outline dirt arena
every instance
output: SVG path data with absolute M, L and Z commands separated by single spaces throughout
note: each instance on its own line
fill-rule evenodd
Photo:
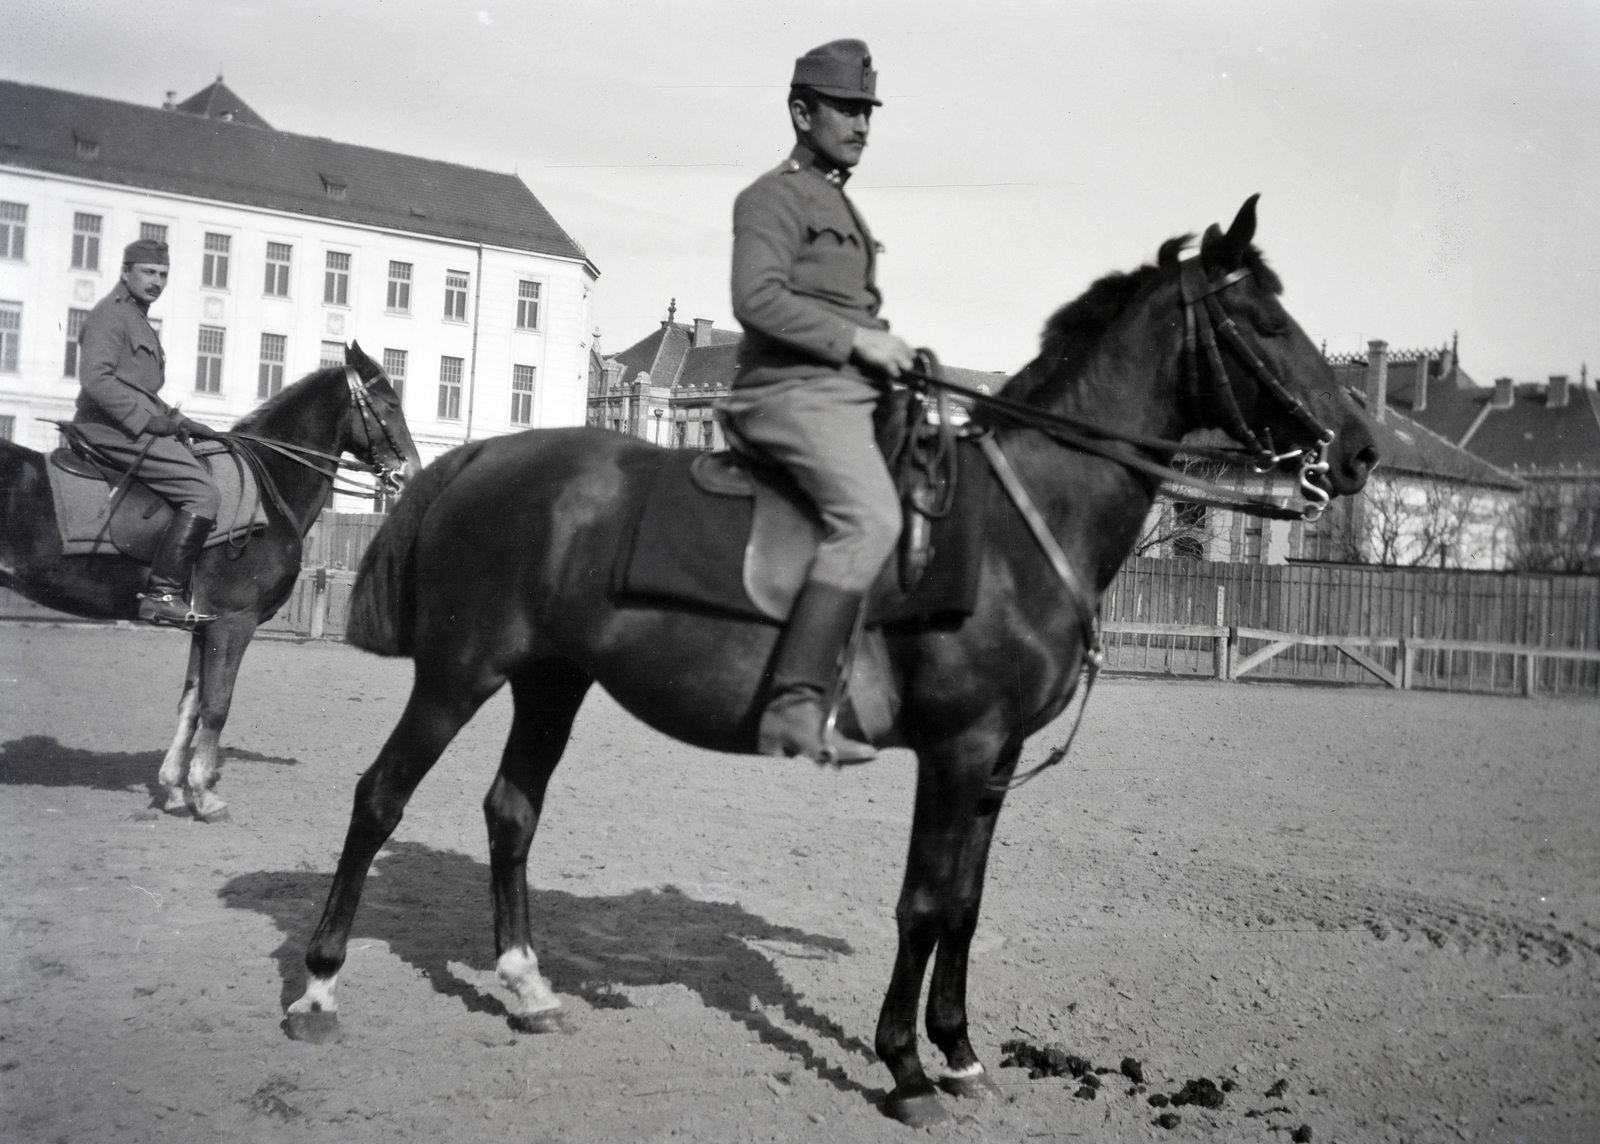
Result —
M 344 1041 L 323 1047 L 288 1041 L 281 1025 L 345 830 L 352 787 L 401 710 L 411 667 L 330 644 L 260 641 L 244 659 L 221 786 L 234 822 L 210 827 L 150 810 L 188 642 L 172 633 L 7 624 L 0 634 L 0 1133 L 8 1144 L 93 1141 L 894 1141 L 912 1135 L 876 1111 L 889 1077 L 869 1049 L 890 962 L 913 769 L 904 751 L 851 773 L 694 751 L 644 729 L 596 691 L 555 780 L 529 868 L 544 971 L 570 1005 L 572 1034 L 525 1038 L 509 1031 L 494 976 L 485 840 L 480 808 L 509 718 L 504 695 L 483 710 L 424 783 L 368 885 L 341 985 Z M 1292 1140 L 1573 1142 L 1600 1141 L 1600 704 L 1112 677 L 1099 687 L 1072 760 L 1007 800 L 970 974 L 973 1040 L 1005 1093 L 1002 1101 L 948 1105 L 955 1119 L 927 1134 L 957 1141 Z M 1110 1071 L 1090 1099 L 1077 1081 L 1000 1067 L 1004 1041 L 1057 1044 L 1103 1068 L 1142 1061 L 1146 1092 Z M 1202 1077 L 1226 1090 L 1220 1107 L 1150 1105 Z

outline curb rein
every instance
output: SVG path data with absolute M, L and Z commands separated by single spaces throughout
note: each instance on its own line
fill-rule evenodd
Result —
M 1303 401 L 1288 390 L 1244 338 L 1216 295 L 1253 274 L 1243 266 L 1211 282 L 1197 257 L 1180 266 L 1180 284 L 1185 323 L 1182 360 L 1186 400 L 1197 406 L 1208 399 L 1218 405 L 1227 432 L 1247 447 L 1245 452 L 1196 446 L 1127 433 L 1028 406 L 1014 400 L 958 387 L 942 378 L 936 359 L 922 351 L 931 369 L 905 371 L 902 376 L 938 391 L 943 414 L 945 397 L 953 393 L 972 405 L 997 414 L 1015 427 L 1036 429 L 1066 447 L 1088 452 L 1170 482 L 1227 498 L 1206 502 L 1269 518 L 1317 521 L 1332 497 L 1319 482 L 1329 470 L 1328 451 L 1336 433 L 1317 420 Z M 989 428 L 983 427 L 975 436 L 994 472 L 1076 605 L 1081 619 L 1084 691 L 1066 738 L 1038 764 L 1023 773 L 1003 776 L 993 772 L 984 786 L 985 798 L 997 801 L 1065 759 L 1076 736 L 1105 656 L 1099 630 L 1100 596 L 1078 570 L 1057 541 Z M 1299 458 L 1298 480 L 1305 507 L 1295 510 L 1237 494 L 1211 482 L 1187 476 L 1135 453 L 1110 446 L 1111 441 L 1162 451 L 1185 452 L 1227 462 L 1247 461 L 1259 473 L 1269 472 L 1284 461 Z M 1243 418 L 1218 342 L 1218 331 L 1264 389 L 1314 438 L 1315 446 L 1276 452 L 1268 429 L 1257 435 Z M 1202 390 L 1199 347 L 1203 346 L 1213 384 L 1209 395 Z

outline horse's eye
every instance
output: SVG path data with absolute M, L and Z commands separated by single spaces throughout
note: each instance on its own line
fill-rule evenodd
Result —
M 1288 324 L 1281 321 L 1265 317 L 1252 323 L 1257 333 L 1264 337 L 1270 338 L 1284 336 L 1288 331 Z

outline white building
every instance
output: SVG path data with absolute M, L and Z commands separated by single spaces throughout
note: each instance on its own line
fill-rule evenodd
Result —
M 56 428 L 37 419 L 71 419 L 77 389 L 76 333 L 84 315 L 118 280 L 122 247 L 141 236 L 166 240 L 172 262 L 168 290 L 151 309 L 168 355 L 165 397 L 196 419 L 225 428 L 271 393 L 329 361 L 341 362 L 345 342 L 358 340 L 401 386 L 407 420 L 425 462 L 464 440 L 534 427 L 584 424 L 587 400 L 590 291 L 599 273 L 518 177 L 273 130 L 218 80 L 184 103 L 155 108 L 0 81 L 0 435 L 37 449 L 55 447 Z

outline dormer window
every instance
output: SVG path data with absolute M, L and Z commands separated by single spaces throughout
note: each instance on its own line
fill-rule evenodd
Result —
M 348 185 L 343 179 L 323 174 L 321 179 L 325 195 L 328 199 L 341 202 L 346 201 L 347 197 Z
M 75 135 L 75 148 L 78 159 L 93 160 L 98 158 L 99 150 L 98 142 L 84 137 Z

